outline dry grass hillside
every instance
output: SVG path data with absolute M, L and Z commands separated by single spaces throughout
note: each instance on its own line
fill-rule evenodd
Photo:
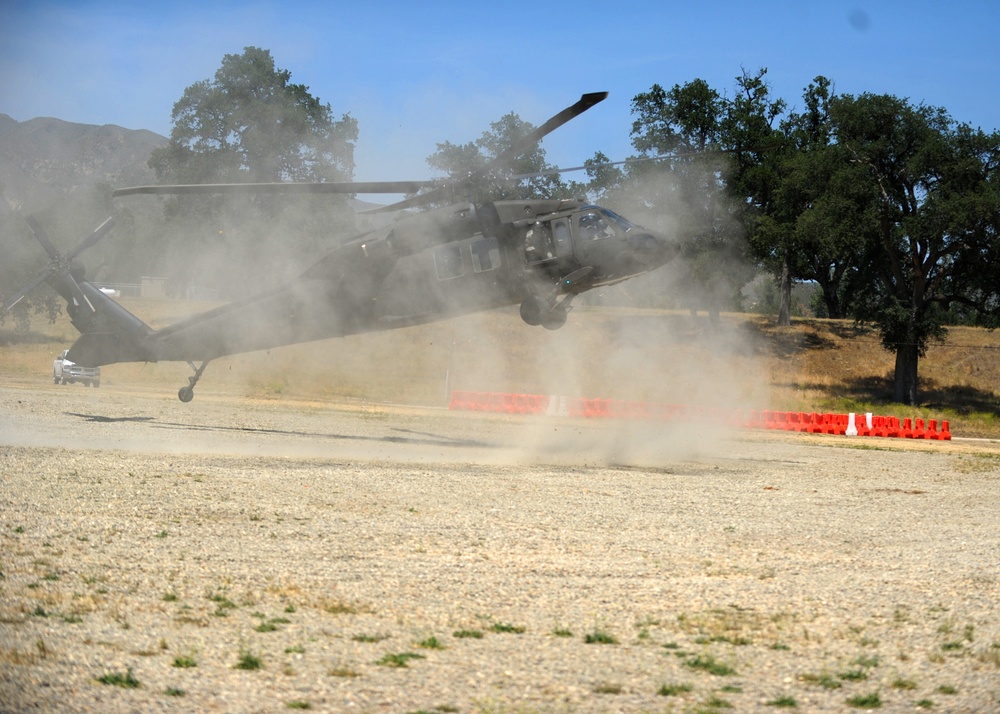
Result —
M 897 416 L 948 419 L 954 436 L 1000 438 L 1000 333 L 968 328 L 952 328 L 945 344 L 933 346 L 920 364 L 921 406 L 890 405 L 893 355 L 881 348 L 876 333 L 844 321 L 796 320 L 790 328 L 777 328 L 769 317 L 724 314 L 717 325 L 686 313 L 583 307 L 573 311 L 565 328 L 555 332 L 524 326 L 514 308 L 413 328 L 323 341 L 220 359 L 210 364 L 195 394 L 225 392 L 250 398 L 314 402 L 359 401 L 444 406 L 453 389 L 629 399 L 711 406 L 830 412 L 866 411 Z M 0 327 L 0 373 L 8 383 L 50 385 L 52 358 L 76 338 L 65 315 L 52 325 L 37 317 L 29 334 L 16 334 L 10 322 Z M 110 365 L 103 368 L 101 390 L 156 390 L 171 399 L 191 371 L 184 363 Z M 155 327 L 211 306 L 181 301 L 122 300 L 122 305 Z

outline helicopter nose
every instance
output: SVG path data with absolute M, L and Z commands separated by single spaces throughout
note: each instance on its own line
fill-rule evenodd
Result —
M 639 261 L 653 268 L 663 264 L 674 258 L 678 249 L 674 243 L 661 234 L 646 230 L 642 232 L 628 235 L 628 244 L 630 253 Z

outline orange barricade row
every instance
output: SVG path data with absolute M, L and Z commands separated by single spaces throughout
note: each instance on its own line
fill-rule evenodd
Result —
M 670 421 L 717 425 L 739 428 L 793 431 L 802 433 L 935 440 L 951 440 L 948 421 L 926 420 L 905 418 L 902 422 L 896 417 L 867 414 L 843 414 L 725 409 L 714 407 L 692 407 L 680 405 L 598 398 L 568 398 L 564 396 L 462 391 L 452 391 L 448 409 L 514 414 Z

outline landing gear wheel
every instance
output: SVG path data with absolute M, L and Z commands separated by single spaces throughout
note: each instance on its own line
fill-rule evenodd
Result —
M 557 307 L 548 312 L 543 316 L 542 325 L 546 330 L 557 330 L 566 324 L 567 316 L 567 311 Z
M 178 397 L 182 403 L 186 403 L 190 402 L 194 396 L 193 387 L 182 387 L 178 392 Z
M 520 315 L 523 321 L 529 325 L 534 326 L 542 324 L 544 316 L 550 311 L 550 307 L 543 298 L 532 296 L 525 299 L 520 306 Z

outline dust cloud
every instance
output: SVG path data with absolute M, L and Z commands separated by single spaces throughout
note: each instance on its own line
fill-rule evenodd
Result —
M 491 295 L 437 279 L 442 268 L 425 249 L 475 234 L 476 223 L 457 206 L 401 225 L 385 214 L 357 214 L 343 196 L 175 197 L 163 203 L 175 213 L 212 203 L 215 219 L 206 226 L 203 210 L 191 210 L 191 220 L 181 220 L 164 240 L 158 263 L 179 296 L 210 296 L 220 304 L 235 300 L 223 324 L 199 326 L 188 344 L 210 340 L 219 356 L 207 370 L 202 384 L 235 388 L 247 397 L 446 406 L 453 390 L 634 401 L 683 407 L 680 417 L 670 420 L 602 419 L 581 428 L 565 417 L 527 418 L 517 439 L 514 460 L 603 463 L 656 463 L 720 449 L 730 429 L 725 415 L 766 407 L 768 380 L 740 323 L 719 315 L 721 305 L 741 288 L 746 268 L 723 250 L 714 253 L 711 269 L 687 260 L 692 242 L 718 240 L 736 229 L 730 210 L 718 203 L 692 205 L 692 199 L 711 179 L 714 168 L 707 171 L 655 173 L 645 186 L 600 202 L 631 220 L 677 241 L 679 257 L 666 266 L 614 286 L 599 288 L 577 297 L 565 325 L 554 332 L 522 323 L 516 305 L 496 309 L 496 284 Z M 396 315 L 416 305 L 451 318 L 420 325 L 425 315 Z M 174 314 L 149 324 L 160 328 L 177 320 Z M 365 248 L 352 240 L 368 231 Z M 397 329 L 366 332 L 374 324 Z M 391 301 L 384 299 L 387 284 L 395 291 Z
M 452 375 L 455 388 L 472 391 L 509 392 L 573 398 L 621 400 L 677 408 L 677 416 L 661 419 L 617 418 L 574 419 L 556 415 L 525 418 L 514 459 L 529 463 L 579 463 L 609 465 L 654 465 L 723 451 L 736 425 L 727 416 L 766 406 L 769 382 L 739 324 L 693 320 L 688 314 L 655 310 L 585 307 L 572 311 L 566 325 L 556 333 L 516 324 L 516 316 L 482 315 L 476 324 L 469 318 L 458 325 L 469 341 L 461 352 L 464 366 Z
M 528 327 L 516 319 L 516 307 L 505 313 L 489 313 L 455 323 L 462 349 L 461 368 L 453 372 L 453 388 L 475 391 L 515 392 L 573 398 L 621 400 L 674 407 L 678 416 L 668 419 L 594 418 L 582 427 L 556 416 L 526 421 L 517 458 L 530 462 L 547 462 L 652 465 L 724 451 L 743 414 L 768 407 L 770 377 L 752 337 L 741 322 L 720 313 L 751 275 L 744 261 L 727 247 L 723 238 L 740 234 L 732 212 L 719 198 L 709 202 L 704 192 L 721 166 L 699 166 L 684 172 L 657 172 L 635 191 L 601 203 L 676 242 L 679 255 L 665 266 L 613 286 L 593 290 L 578 297 L 566 325 L 556 331 Z M 690 254 L 713 262 L 709 269 L 688 260 Z M 641 196 L 658 196 L 656 211 Z M 694 197 L 702 204 L 690 205 Z
M 199 259 L 222 296 L 238 297 L 268 287 L 286 291 L 247 306 L 234 339 L 256 351 L 217 360 L 206 373 L 207 384 L 217 379 L 242 390 L 248 396 L 446 406 L 453 390 L 632 401 L 679 407 L 681 415 L 671 420 L 599 419 L 581 428 L 565 417 L 526 418 L 513 450 L 504 450 L 505 458 L 527 462 L 652 464 L 719 451 L 733 428 L 731 415 L 767 407 L 767 378 L 740 323 L 718 315 L 724 297 L 740 289 L 743 269 L 723 255 L 706 281 L 688 261 L 682 243 L 705 231 L 704 214 L 682 203 L 692 190 L 678 190 L 674 175 L 657 175 L 643 191 L 606 202 L 613 210 L 678 242 L 679 256 L 671 264 L 614 286 L 597 289 L 577 297 L 566 324 L 554 332 L 522 323 L 515 306 L 482 310 L 496 298 L 435 279 L 431 255 L 420 250 L 474 234 L 475 226 L 455 208 L 400 227 L 379 214 L 352 216 L 353 226 L 327 204 L 312 200 L 256 213 L 271 220 L 249 221 L 247 209 L 238 234 L 251 236 L 259 250 L 233 251 L 232 237 L 224 237 L 220 252 Z M 452 318 L 379 332 L 364 332 L 364 324 L 393 318 L 384 312 L 404 309 L 425 304 Z M 392 245 L 403 256 L 383 264 L 373 247 L 377 241 Z M 715 233 L 735 230 L 724 207 L 716 206 Z M 349 242 L 361 230 L 373 231 L 364 255 Z M 667 209 L 652 210 L 636 195 L 658 195 Z M 379 285 L 391 285 L 396 294 L 390 309 Z M 302 325 L 284 321 L 286 315 L 311 315 Z M 317 340 L 282 348 L 301 337 Z M 411 270 L 417 260 L 427 263 L 422 272 Z M 348 335 L 321 340 L 324 333 Z

